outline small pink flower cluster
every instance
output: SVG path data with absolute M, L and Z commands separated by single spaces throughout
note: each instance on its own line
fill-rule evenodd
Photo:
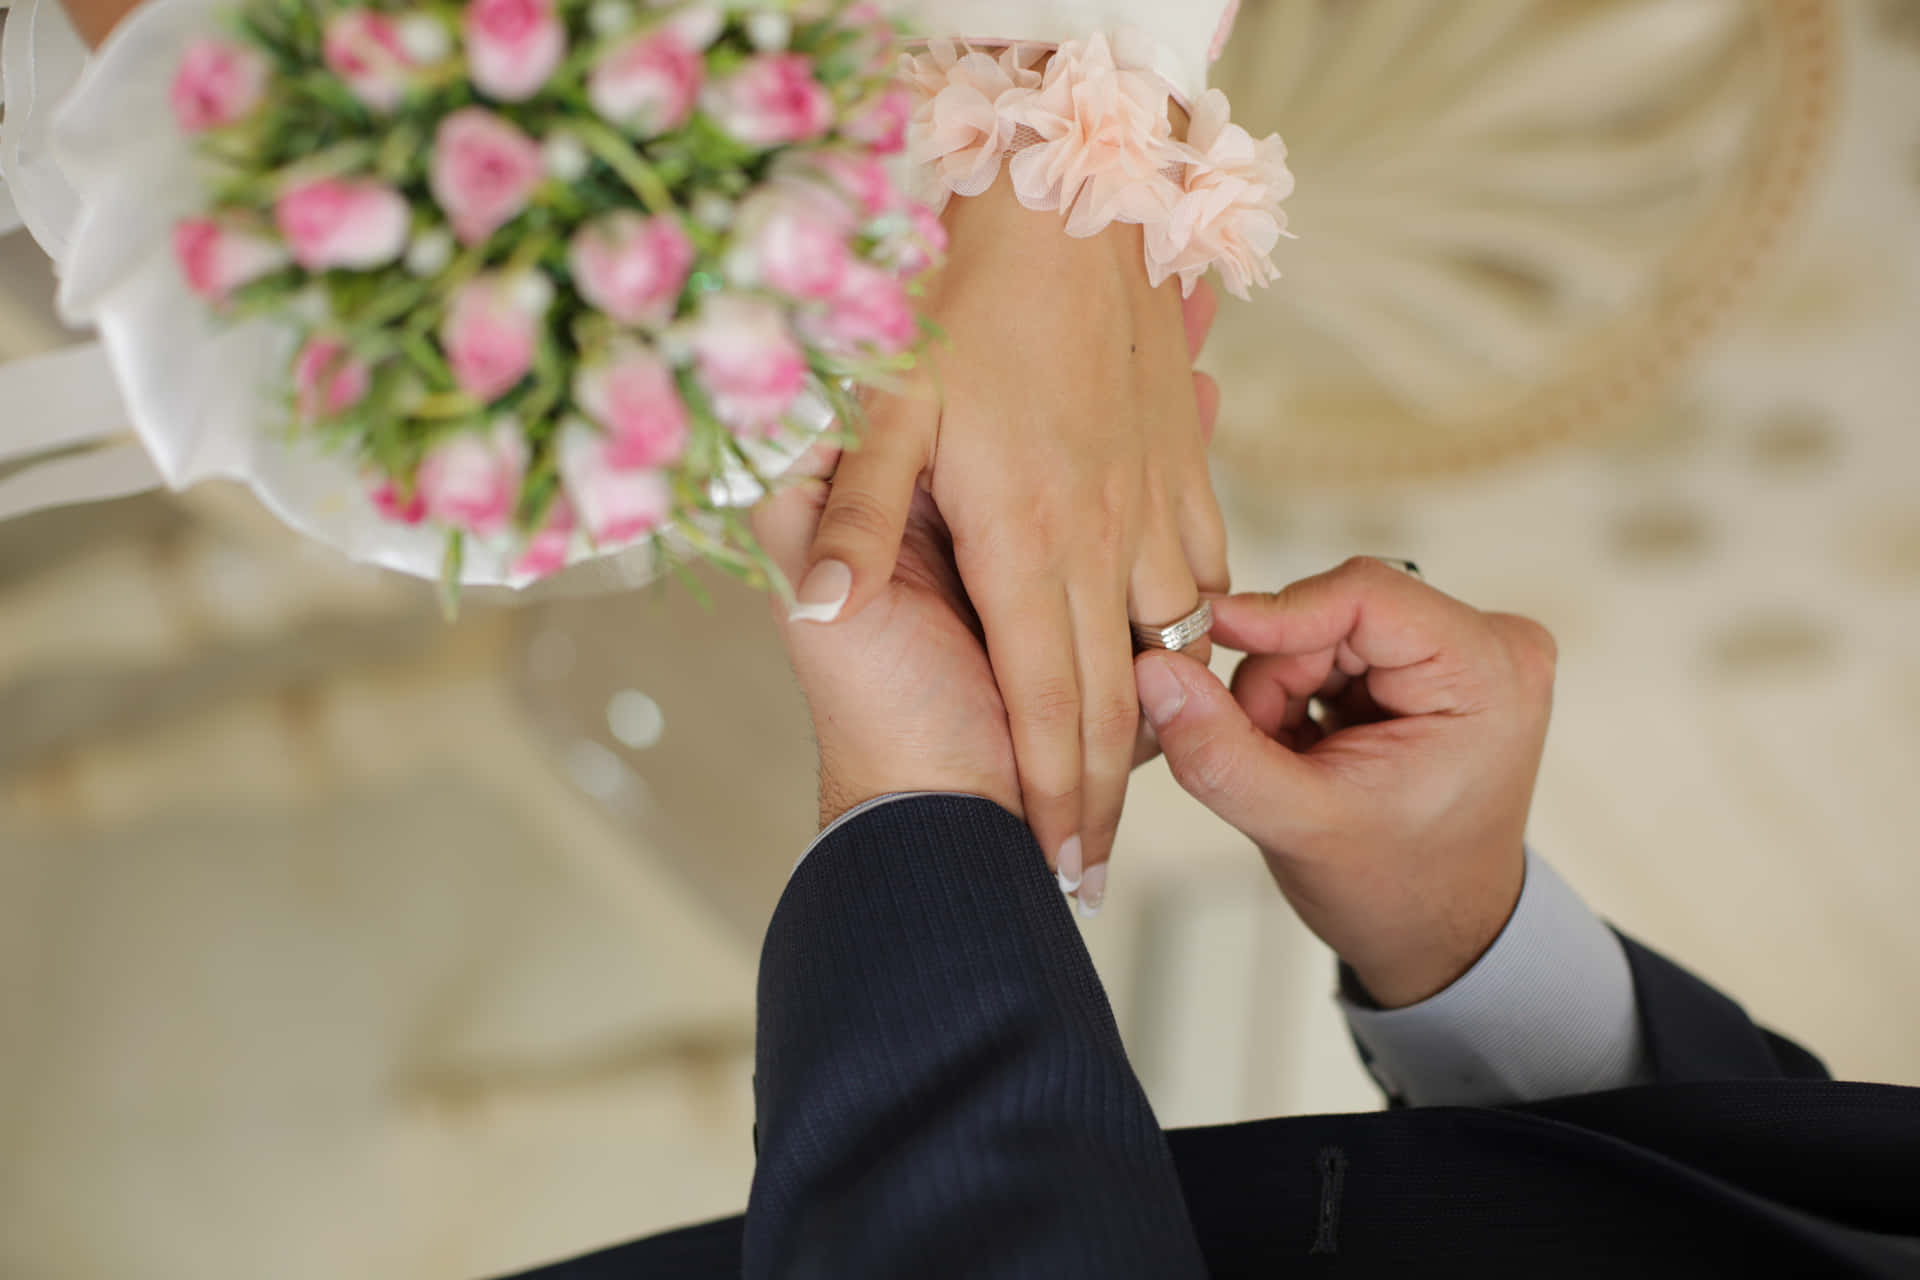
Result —
M 908 148 L 921 176 L 921 198 L 940 208 L 951 194 L 974 196 L 990 187 L 1006 158 L 1016 197 L 1029 209 L 1062 213 L 1068 235 L 1093 236 L 1116 221 L 1143 225 L 1148 274 L 1155 286 L 1176 275 L 1189 295 L 1206 270 L 1217 268 L 1228 291 L 1244 299 L 1251 285 L 1266 285 L 1277 275 L 1269 255 L 1286 229 L 1281 203 L 1293 189 L 1284 145 L 1277 134 L 1258 141 L 1231 120 L 1226 97 L 1213 89 L 1196 104 L 1186 141 L 1172 138 L 1166 85 L 1151 69 L 1151 48 L 1133 31 L 1062 44 L 1041 69 L 1044 48 L 1012 45 L 993 52 L 940 40 L 902 59 L 902 77 L 915 93 Z
M 318 58 L 367 114 L 359 128 L 378 142 L 401 114 L 430 131 L 424 194 L 370 173 L 318 173 L 300 157 L 271 174 L 269 209 L 219 209 L 176 226 L 174 249 L 189 288 L 218 305 L 252 282 L 295 268 L 323 285 L 332 272 L 434 282 L 436 355 L 468 411 L 456 408 L 452 427 L 421 424 L 420 462 L 410 475 L 378 475 L 371 499 L 385 518 L 498 538 L 530 516 L 522 496 L 537 464 L 562 482 L 533 529 L 521 523 L 520 573 L 535 577 L 565 566 L 580 534 L 600 549 L 652 534 L 676 514 L 676 496 L 705 492 L 702 476 L 676 488 L 673 478 L 705 424 L 747 440 L 778 434 L 816 368 L 851 371 L 910 352 L 921 332 L 905 286 L 946 248 L 938 216 L 896 190 L 881 157 L 905 149 L 912 98 L 886 82 L 884 49 L 891 32 L 855 5 L 841 19 L 880 32 L 860 90 L 838 101 L 777 10 L 754 10 L 722 76 L 710 73 L 709 52 L 730 28 L 725 2 L 687 3 L 645 21 L 617 5 L 593 19 L 592 56 L 569 61 L 570 34 L 554 0 L 468 0 L 455 22 L 433 13 L 347 7 L 325 19 Z M 742 194 L 673 191 L 673 208 L 613 209 L 567 218 L 568 192 L 611 147 L 645 167 L 648 145 L 684 129 L 698 112 L 741 148 L 774 153 L 766 178 Z M 189 47 L 172 83 L 171 103 L 181 129 L 198 135 L 248 125 L 277 91 L 270 59 L 248 43 L 204 38 Z M 290 370 L 295 421 L 313 427 L 366 409 L 396 343 L 378 334 L 354 334 L 337 321 L 309 329 Z M 562 89 L 591 106 L 537 137 L 498 108 Z M 480 99 L 435 115 L 430 104 L 454 67 Z M 561 234 L 553 254 L 518 255 L 531 226 Z M 542 384 L 542 431 L 515 418 L 517 406 Z

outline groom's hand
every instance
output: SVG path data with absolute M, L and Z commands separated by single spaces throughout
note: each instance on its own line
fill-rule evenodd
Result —
M 896 792 L 928 791 L 979 794 L 1022 816 L 1021 793 L 1005 709 L 979 631 L 953 564 L 950 539 L 930 497 L 922 490 L 916 496 L 894 572 L 878 600 L 831 628 L 791 622 L 784 607 L 776 606 L 778 625 L 812 717 L 820 758 L 820 819 L 822 826 L 866 800 Z M 758 540 L 792 582 L 802 572 L 824 506 L 838 452 L 818 445 L 795 470 L 798 477 L 755 509 L 753 524 Z
M 1524 831 L 1549 718 L 1555 649 L 1546 630 L 1522 617 L 1482 613 L 1381 562 L 1362 559 L 1268 595 L 1242 595 L 1215 601 L 1215 641 L 1247 653 L 1228 690 L 1205 668 L 1179 654 L 1145 654 L 1135 662 L 1140 695 L 1177 779 L 1192 794 L 1255 841 L 1301 920 L 1346 961 L 1372 996 L 1387 1008 L 1413 1004 L 1448 987 L 1491 945 L 1512 913 L 1524 879 Z

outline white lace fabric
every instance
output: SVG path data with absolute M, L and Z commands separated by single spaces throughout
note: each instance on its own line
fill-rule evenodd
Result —
M 174 126 L 167 91 L 185 43 L 210 29 L 229 0 L 145 0 L 91 56 L 56 0 L 28 0 L 11 8 L 0 44 L 0 233 L 16 218 L 52 258 L 60 280 L 58 307 L 68 324 L 97 329 L 100 346 L 0 366 L 0 464 L 52 449 L 110 440 L 130 426 L 152 462 L 113 448 L 31 466 L 0 483 L 0 518 L 39 506 L 115 496 L 160 482 L 178 490 L 217 475 L 241 480 L 286 523 L 360 560 L 430 579 L 440 575 L 445 542 L 439 531 L 387 522 L 374 508 L 351 462 L 287 437 L 275 386 L 290 354 L 288 333 L 267 322 L 231 324 L 214 319 L 180 279 L 170 247 L 171 227 L 202 201 L 191 144 Z M 1209 47 L 1230 7 L 1226 0 L 1019 0 L 961 0 L 957 3 L 906 0 L 893 6 L 923 31 L 961 32 L 987 39 L 1056 42 L 1130 23 L 1157 42 L 1156 69 L 1185 94 L 1204 90 Z M 466 583 L 518 585 L 506 549 L 470 544 L 461 573 Z M 717 487 L 733 501 L 749 502 L 758 494 L 729 478 Z M 100 393 L 103 380 L 118 387 L 120 412 Z

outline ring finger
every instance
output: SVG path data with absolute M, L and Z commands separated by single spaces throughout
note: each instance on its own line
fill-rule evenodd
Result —
M 1131 622 L 1156 628 L 1172 624 L 1191 615 L 1201 604 L 1201 591 L 1180 535 L 1168 523 L 1149 528 L 1141 544 L 1129 582 L 1129 617 Z M 1204 665 L 1211 657 L 1211 635 L 1207 635 L 1185 647 L 1183 651 Z

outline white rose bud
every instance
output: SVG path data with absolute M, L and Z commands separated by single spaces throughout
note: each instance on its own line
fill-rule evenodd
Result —
M 444 230 L 434 229 L 415 236 L 406 251 L 405 266 L 410 273 L 419 277 L 435 276 L 450 263 L 454 252 L 454 243 L 450 234 Z
M 611 36 L 626 30 L 634 22 L 634 14 L 630 5 L 620 0 L 597 0 L 588 11 L 589 28 L 596 34 L 602 36 Z
M 294 318 L 310 326 L 323 324 L 331 318 L 331 308 L 324 291 L 316 287 L 309 287 L 297 291 L 289 300 L 289 314 Z
M 558 181 L 569 184 L 579 182 L 588 172 L 590 158 L 584 146 L 571 134 L 562 132 L 546 138 L 541 147 L 544 166 L 548 174 Z
M 514 278 L 511 285 L 513 304 L 524 313 L 532 315 L 543 315 L 552 303 L 554 294 L 553 286 L 545 274 L 537 270 L 530 270 L 521 273 Z
M 716 231 L 724 230 L 731 226 L 734 218 L 734 204 L 729 199 L 714 192 L 706 191 L 696 195 L 691 208 L 692 217 L 701 225 Z
M 692 50 L 704 53 L 719 36 L 726 24 L 726 15 L 716 6 L 709 4 L 696 4 L 683 6 L 667 23 Z
M 438 19 L 423 15 L 411 15 L 398 24 L 398 35 L 401 46 L 411 60 L 419 65 L 435 65 L 451 54 L 451 37 L 445 25 Z
M 777 53 L 785 50 L 791 37 L 791 21 L 784 12 L 769 10 L 754 13 L 747 20 L 746 26 L 749 38 L 755 49 L 763 53 Z
M 661 356 L 674 366 L 685 366 L 692 363 L 694 356 L 692 345 L 687 335 L 677 327 L 665 331 L 659 335 L 656 345 Z

